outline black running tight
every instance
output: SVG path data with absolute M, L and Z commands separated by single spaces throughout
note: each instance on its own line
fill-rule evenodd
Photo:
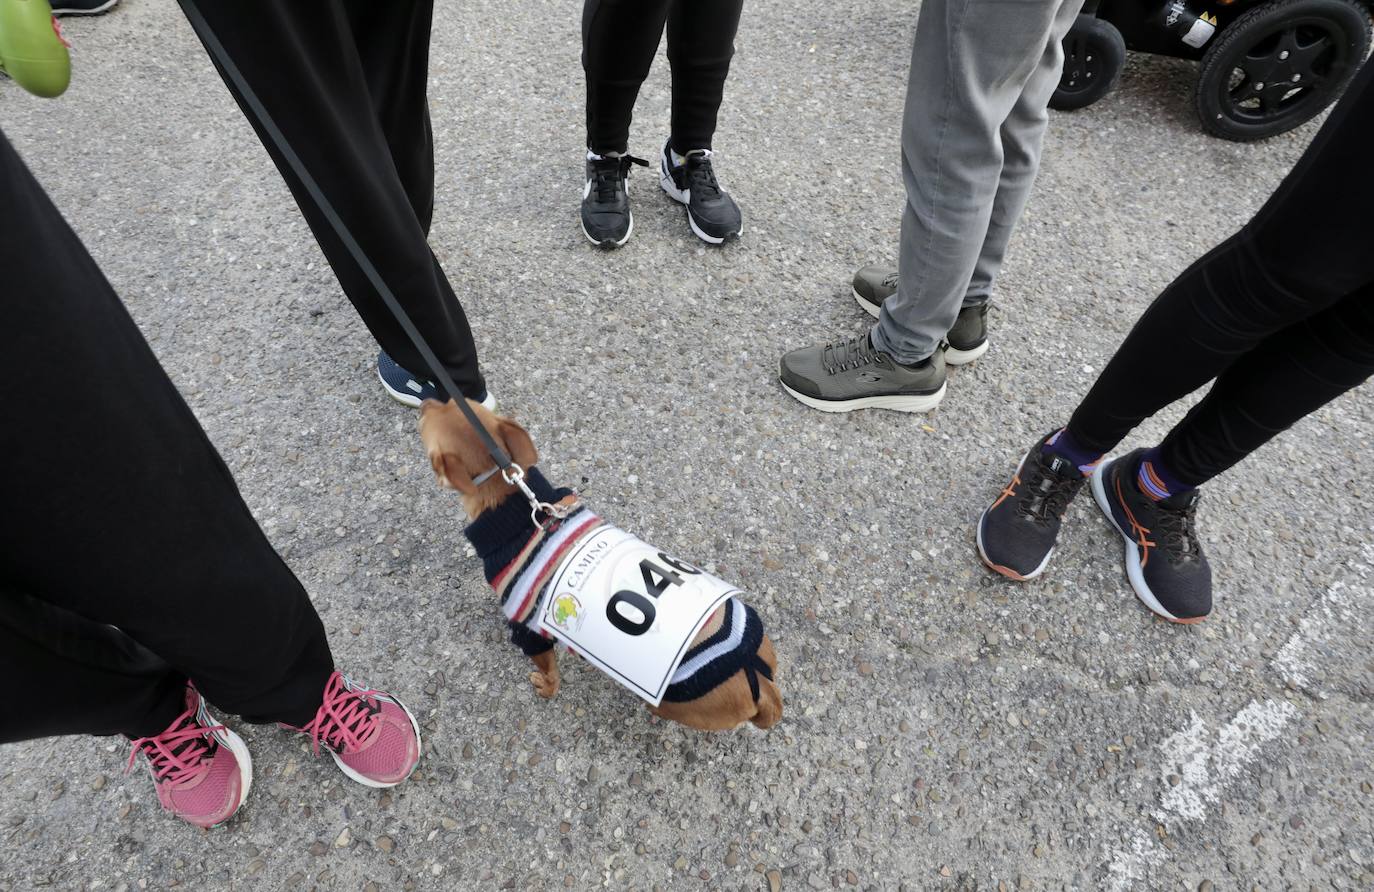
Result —
M 666 25 L 672 86 L 671 146 L 680 153 L 711 146 L 744 0 L 586 0 L 583 13 L 583 58 L 587 87 L 587 146 L 596 153 L 626 152 L 633 108 L 640 86 L 648 73 Z
M 1224 471 L 1301 418 L 1367 379 L 1374 371 L 1374 173 L 1367 150 L 1374 138 L 1374 65 L 1366 63 L 1292 172 L 1254 218 L 1240 231 L 1184 271 L 1144 313 L 1072 417 L 1069 432 L 1085 448 L 1107 453 L 1143 419 L 1215 378 L 1212 389 L 1167 436 L 1160 449 L 1166 466 L 1183 482 L 1196 486 Z

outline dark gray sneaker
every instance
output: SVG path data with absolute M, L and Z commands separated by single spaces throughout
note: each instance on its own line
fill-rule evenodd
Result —
M 946 335 L 946 362 L 951 365 L 960 365 L 969 363 L 983 356 L 989 348 L 987 333 L 987 320 L 988 303 L 961 308 L 954 325 Z
M 879 265 L 870 265 L 862 268 L 855 273 L 852 282 L 852 291 L 855 299 L 859 306 L 875 318 L 880 315 L 880 309 L 885 299 L 895 293 L 898 286 L 898 270 L 894 267 Z
M 1092 491 L 1097 504 L 1124 540 L 1124 562 L 1129 581 L 1139 600 L 1154 613 L 1171 622 L 1189 624 L 1202 621 L 1212 610 L 1212 580 L 1210 567 L 1195 529 L 1195 513 L 1200 493 L 1195 489 L 1156 502 L 1143 494 L 1135 482 L 1143 449 L 1138 449 L 1120 458 L 1100 464 L 1091 478 Z
M 976 535 L 976 546 L 981 559 L 992 570 L 1017 581 L 1031 580 L 1041 575 L 1053 554 L 1063 518 L 1069 504 L 1085 482 L 1084 476 L 1070 461 L 1047 450 L 1046 443 L 1053 433 L 1043 436 L 1023 458 L 1010 481 L 980 519 Z
M 945 360 L 940 350 L 917 366 L 903 366 L 872 347 L 868 334 L 843 341 L 803 348 L 786 353 L 780 361 L 779 377 L 785 390 L 803 404 L 822 411 L 844 412 L 865 408 L 881 408 L 910 412 L 925 412 L 934 409 L 943 398 L 946 388 Z
M 988 349 L 986 318 L 988 304 L 984 304 L 962 308 L 955 323 L 946 336 L 948 348 L 945 352 L 945 360 L 948 365 L 963 365 L 984 356 Z M 898 289 L 898 271 L 895 267 L 872 265 L 860 269 L 853 278 L 852 293 L 859 306 L 875 318 L 879 317 L 882 303 Z

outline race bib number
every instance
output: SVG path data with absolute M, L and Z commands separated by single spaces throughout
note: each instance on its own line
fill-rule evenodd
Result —
M 630 690 L 657 707 L 673 675 L 694 638 L 716 608 L 739 591 L 718 578 L 661 551 L 618 528 L 605 525 L 579 544 L 564 560 L 554 575 L 539 615 L 538 628 L 571 647 Z

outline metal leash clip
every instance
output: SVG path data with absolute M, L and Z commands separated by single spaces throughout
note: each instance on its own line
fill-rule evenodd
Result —
M 570 505 L 557 505 L 540 501 L 525 481 L 524 471 L 519 465 L 512 463 L 501 471 L 503 479 L 509 484 L 518 487 L 531 505 L 531 518 L 536 527 L 543 529 L 547 521 L 551 519 L 561 520 L 567 517 L 574 506 Z M 546 519 L 541 522 L 540 517 L 541 512 L 546 515 Z

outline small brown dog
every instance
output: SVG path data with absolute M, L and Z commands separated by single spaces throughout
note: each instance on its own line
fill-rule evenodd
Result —
M 481 441 L 456 404 L 426 400 L 421 409 L 420 434 L 440 486 L 458 490 L 470 523 L 465 533 L 483 559 L 489 581 L 502 597 L 513 642 L 529 655 L 537 668 L 529 678 L 540 697 L 552 698 L 561 686 L 553 643 L 534 629 L 533 614 L 560 554 L 544 559 L 543 569 L 529 569 L 540 553 L 555 551 L 551 536 L 534 524 L 526 498 L 498 472 L 480 479 L 496 466 Z M 648 707 L 653 714 L 701 730 L 728 730 L 748 721 L 765 730 L 782 718 L 782 698 L 774 680 L 776 653 L 755 612 L 733 596 L 720 605 L 692 640 L 659 706 Z M 467 401 L 492 436 L 526 473 L 526 482 L 542 500 L 575 510 L 575 516 L 596 519 L 569 490 L 553 490 L 535 468 L 539 456 L 527 431 L 511 419 L 495 415 L 477 402 Z M 525 582 L 512 585 L 513 576 Z M 522 611 L 517 601 L 530 605 Z

